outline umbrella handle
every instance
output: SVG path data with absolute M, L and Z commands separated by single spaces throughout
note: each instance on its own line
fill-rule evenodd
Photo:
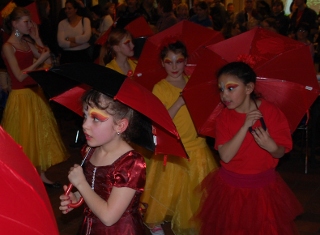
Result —
M 75 203 L 71 203 L 67 205 L 71 208 L 76 208 L 80 206 L 84 201 L 83 197 L 80 197 L 79 201 Z M 70 183 L 68 186 L 67 190 L 65 191 L 65 195 L 69 195 L 71 191 L 71 190 L 73 187 L 74 186 Z

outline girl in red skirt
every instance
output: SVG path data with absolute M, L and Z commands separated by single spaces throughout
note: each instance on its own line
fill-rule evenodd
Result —
M 254 91 L 256 75 L 250 66 L 242 62 L 234 62 L 222 67 L 218 73 L 218 82 L 221 100 L 225 107 L 218 116 L 216 122 L 216 132 L 215 147 L 219 152 L 221 160 L 221 169 L 208 175 L 202 183 L 204 194 L 202 205 L 197 217 L 201 222 L 201 230 L 200 234 L 205 235 L 213 234 L 218 235 L 258 235 L 262 234 L 271 235 L 277 234 L 286 235 L 297 233 L 293 220 L 302 212 L 302 207 L 292 192 L 275 170 L 280 158 L 292 148 L 292 141 L 288 123 L 284 115 L 277 107 L 263 99 L 257 97 Z

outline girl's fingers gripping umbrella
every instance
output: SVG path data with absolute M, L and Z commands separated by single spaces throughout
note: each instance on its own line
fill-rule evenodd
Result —
M 84 201 L 83 197 L 80 197 L 79 201 L 75 203 L 72 203 L 68 204 L 68 207 L 73 208 L 77 208 L 77 207 L 81 206 Z M 67 195 L 67 197 L 70 193 L 73 187 L 74 186 L 70 183 L 68 186 L 67 190 L 65 191 L 65 195 Z M 84 163 L 87 158 L 88 154 L 91 151 L 89 150 L 86 154 L 80 165 L 82 167 Z

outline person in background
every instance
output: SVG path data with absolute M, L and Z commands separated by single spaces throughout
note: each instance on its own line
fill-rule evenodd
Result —
M 117 14 L 116 27 L 119 28 L 123 28 L 128 24 L 142 15 L 141 11 L 140 10 L 139 1 L 137 0 L 125 0 L 125 3 L 121 4 L 117 7 Z
M 256 75 L 252 68 L 247 64 L 242 62 L 232 62 L 222 67 L 217 74 L 217 87 L 220 91 L 221 101 L 225 106 L 216 118 L 215 148 L 219 153 L 221 166 L 219 170 L 211 173 L 202 181 L 203 197 L 200 209 L 196 216 L 202 225 L 199 235 L 218 234 L 230 234 L 234 235 L 247 234 L 259 234 L 263 235 L 278 234 L 298 234 L 294 221 L 295 217 L 302 213 L 303 208 L 293 193 L 275 169 L 281 157 L 292 149 L 292 140 L 288 122 L 284 114 L 276 106 L 261 98 L 255 93 Z
M 83 167 L 75 165 L 70 169 L 68 177 L 70 181 L 78 191 L 74 193 L 60 196 L 61 203 L 59 208 L 64 215 L 74 210 L 67 205 L 78 202 L 82 196 L 85 202 L 84 217 L 83 223 L 78 234 L 95 234 L 103 234 L 122 235 L 126 234 L 135 235 L 141 235 L 145 233 L 144 227 L 139 209 L 139 201 L 145 185 L 146 166 L 143 157 L 128 144 L 134 134 L 140 131 L 135 128 L 134 124 L 136 117 L 135 111 L 129 107 L 95 90 L 89 90 L 82 98 L 84 115 L 83 128 L 86 135 L 87 142 L 86 155 Z M 64 191 L 68 187 L 64 184 Z
M 134 72 L 136 67 L 136 62 L 129 58 L 134 56 L 134 46 L 132 40 L 132 36 L 127 30 L 119 28 L 116 28 L 111 31 L 109 36 L 108 39 L 108 48 L 109 50 L 112 54 L 113 59 L 109 62 L 107 63 L 106 67 L 107 67 L 125 75 L 133 75 Z
M 304 22 L 303 22 L 298 25 L 297 30 L 295 34 L 296 35 L 295 38 L 296 40 L 303 43 L 304 44 L 309 46 L 310 50 L 310 52 L 313 59 L 314 57 L 315 52 L 314 45 L 314 44 L 309 41 L 308 36 L 310 33 L 310 28 L 308 24 Z
M 282 35 L 287 36 L 288 32 L 289 22 L 289 17 L 285 15 L 284 9 L 284 5 L 282 1 L 281 0 L 277 0 L 273 2 L 272 7 L 272 13 L 271 17 L 275 19 L 277 24 L 278 32 Z
M 192 4 L 192 6 L 189 11 L 189 17 L 191 17 L 195 15 L 196 13 L 196 5 L 199 1 L 198 0 L 194 0 Z
M 293 13 L 290 19 L 289 32 L 289 37 L 294 38 L 295 36 L 295 32 L 297 31 L 299 24 L 304 22 L 308 24 L 310 28 L 310 32 L 308 36 L 309 41 L 313 43 L 315 34 L 318 33 L 317 14 L 315 11 L 307 6 L 307 0 L 294 0 L 294 4 L 295 4 L 297 8 Z
M 250 28 L 254 27 L 259 24 L 262 19 L 262 17 L 259 13 L 255 7 L 255 0 L 244 0 L 244 10 L 241 11 L 236 15 L 235 20 L 237 22 L 241 25 L 247 28 L 248 29 L 252 29 Z
M 154 7 L 154 4 L 155 0 L 143 0 L 141 6 L 140 4 L 140 9 L 141 13 L 149 24 L 153 27 L 155 27 L 157 22 L 159 18 L 158 11 L 157 13 L 157 8 Z
M 172 26 L 178 22 L 178 20 L 174 14 L 173 9 L 173 4 L 172 0 L 160 0 L 156 3 L 158 4 L 157 10 L 160 17 L 157 22 L 156 28 L 156 32 L 160 32 Z
M 187 20 L 189 19 L 189 14 L 188 16 L 189 12 L 188 5 L 186 3 L 183 3 L 179 4 L 176 8 L 176 13 L 178 21 Z
M 240 34 L 246 31 L 246 28 L 241 25 L 237 22 L 234 22 L 228 21 L 225 25 L 221 32 L 223 35 L 225 39 L 227 39 Z
M 227 20 L 228 21 L 234 22 L 235 14 L 234 8 L 234 4 L 230 2 L 230 3 L 227 4 L 227 10 L 226 8 L 227 14 L 226 16 Z
M 89 42 L 91 35 L 91 23 L 89 19 L 81 16 L 77 14 L 79 6 L 75 0 L 67 0 L 65 6 L 65 10 L 67 18 L 59 22 L 57 36 L 59 46 L 62 48 L 61 55 L 60 64 L 78 62 L 91 62 L 92 60 L 88 50 L 90 46 Z
M 275 32 L 279 33 L 278 32 L 278 25 L 275 19 L 270 17 L 269 18 L 265 18 L 261 23 L 261 27 L 268 30 Z
M 9 36 L 8 40 L 2 45 L 2 54 L 11 82 L 12 87 L 6 105 L 1 123 L 2 127 L 6 130 L 17 143 L 23 147 L 23 150 L 38 171 L 43 182 L 47 187 L 56 188 L 60 188 L 61 184 L 53 182 L 46 177 L 45 172 L 48 168 L 63 161 L 67 158 L 68 154 L 61 138 L 56 120 L 45 97 L 41 88 L 25 71 L 30 71 L 50 67 L 51 63 L 50 54 L 50 50 L 44 46 L 39 36 L 37 25 L 30 19 L 30 12 L 24 8 L 20 7 L 15 7 L 9 15 L 5 16 L 4 21 L 4 27 Z
M 210 18 L 209 13 L 209 9 L 207 3 L 204 1 L 199 1 L 195 6 L 196 11 L 196 15 L 192 16 L 189 20 L 194 23 L 201 25 L 208 28 L 213 29 L 213 24 L 211 19 Z
M 36 2 L 38 10 L 40 20 L 39 31 L 40 38 L 42 39 L 43 44 L 49 48 L 52 54 L 52 58 L 57 58 L 59 55 L 59 48 L 56 35 L 57 35 L 57 29 L 52 23 L 49 17 L 50 11 L 50 5 L 48 0 L 37 0 Z
M 209 8 L 210 14 L 213 24 L 213 29 L 217 31 L 220 31 L 223 27 L 227 21 L 227 12 L 224 6 L 224 5 L 221 4 L 221 0 L 214 0 L 213 3 L 213 5 Z

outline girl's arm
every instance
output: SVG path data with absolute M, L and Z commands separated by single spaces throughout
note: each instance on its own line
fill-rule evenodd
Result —
M 168 110 L 170 117 L 173 119 L 179 110 L 184 104 L 185 106 L 185 102 L 184 100 L 180 95 L 179 97 L 176 101 Z
M 88 206 L 92 211 L 106 226 L 110 226 L 117 222 L 125 211 L 130 203 L 135 194 L 135 190 L 127 187 L 113 187 L 108 201 L 104 200 L 91 189 L 91 187 L 86 180 L 85 176 L 84 176 L 82 167 L 76 164 L 70 171 L 68 178 L 72 184 L 76 187 Z
M 9 43 L 5 43 L 2 48 L 2 51 L 15 77 L 21 82 L 29 75 L 24 72 L 26 71 L 30 71 L 38 69 L 40 65 L 42 65 L 44 61 L 48 59 L 50 55 L 49 50 L 43 50 L 40 55 L 38 59 L 30 66 L 26 68 L 20 68 L 18 64 L 18 62 L 14 54 L 14 48 Z M 29 46 L 32 48 L 32 52 L 35 48 L 34 45 L 29 44 Z
M 248 131 L 249 127 L 251 127 L 256 121 L 262 117 L 260 111 L 256 110 L 248 113 L 247 114 L 246 119 L 243 125 L 233 138 L 224 144 L 218 146 L 218 150 L 221 160 L 225 162 L 226 163 L 230 162 L 232 159 L 236 154 L 241 146 L 242 143 Z
M 108 201 L 104 200 L 94 192 L 88 184 L 77 186 L 78 189 L 85 201 L 88 206 L 92 211 L 106 226 L 110 226 L 116 223 L 121 217 L 129 205 L 136 192 L 134 189 L 126 187 L 113 187 Z

